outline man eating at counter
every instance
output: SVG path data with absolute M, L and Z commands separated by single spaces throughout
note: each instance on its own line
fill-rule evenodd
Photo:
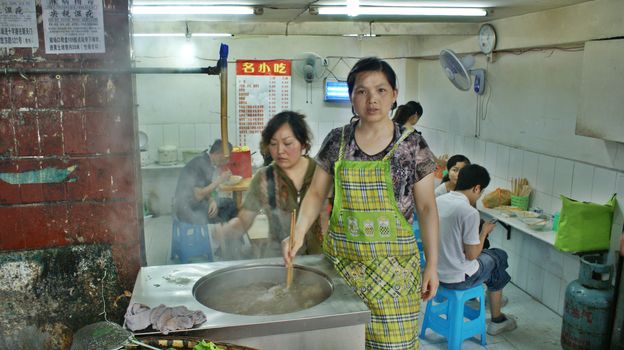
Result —
M 506 270 L 508 266 L 507 255 L 503 250 L 496 248 L 483 249 L 487 237 L 495 227 L 495 222 L 485 222 L 479 233 L 479 226 L 480 216 L 475 204 L 490 181 L 490 177 L 486 169 L 476 164 L 470 164 L 460 170 L 455 190 L 436 198 L 438 208 L 440 235 L 438 272 L 441 285 L 448 289 L 462 290 L 471 288 L 483 283 L 487 286 L 492 321 L 487 328 L 487 334 L 494 335 L 513 330 L 517 327 L 515 316 L 501 313 L 502 289 L 512 279 Z

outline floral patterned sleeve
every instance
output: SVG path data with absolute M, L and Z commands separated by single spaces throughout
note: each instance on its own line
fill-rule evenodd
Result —
M 337 161 L 340 147 L 340 141 L 342 133 L 342 127 L 333 129 L 326 137 L 323 142 L 315 158 L 316 163 L 330 175 L 334 176 L 334 163 Z
M 434 159 L 434 155 L 424 138 L 420 135 L 416 135 L 418 138 L 416 150 L 416 163 L 415 182 L 419 182 L 418 181 L 431 173 L 435 172 L 437 166 Z

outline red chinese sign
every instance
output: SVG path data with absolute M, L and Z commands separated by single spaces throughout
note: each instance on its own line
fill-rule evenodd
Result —
M 237 60 L 236 65 L 236 75 L 258 75 L 281 76 L 291 76 L 291 61 L 287 60 Z

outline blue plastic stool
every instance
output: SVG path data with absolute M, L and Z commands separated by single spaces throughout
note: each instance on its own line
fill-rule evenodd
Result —
M 436 295 L 432 300 L 428 301 L 420 334 L 420 338 L 424 339 L 425 333 L 428 328 L 448 339 L 448 350 L 459 350 L 464 340 L 479 334 L 481 339 L 481 345 L 486 346 L 485 295 L 483 285 L 481 285 L 465 290 L 457 290 L 447 289 L 440 285 Z M 467 301 L 474 298 L 479 298 L 480 304 L 480 310 L 473 309 L 466 305 Z M 468 317 L 467 321 L 463 320 Z
M 171 255 L 172 259 L 177 256 L 181 263 L 187 263 L 190 257 L 199 256 L 207 256 L 207 261 L 213 261 L 213 257 L 209 234 L 208 225 L 199 225 L 187 223 L 174 218 L 172 228 L 172 238 Z
M 413 218 L 413 222 L 412 227 L 414 236 L 417 242 L 420 254 L 420 262 L 421 270 L 424 270 L 426 263 L 424 252 L 423 245 L 420 235 L 420 229 L 418 219 L 416 214 L 414 211 Z

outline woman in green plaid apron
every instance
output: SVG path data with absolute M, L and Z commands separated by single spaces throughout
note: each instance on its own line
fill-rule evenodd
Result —
M 438 285 L 437 268 L 437 210 L 435 204 L 433 174 L 435 167 L 432 154 L 422 136 L 392 122 L 389 117 L 391 111 L 396 105 L 396 75 L 387 63 L 376 58 L 366 58 L 358 61 L 349 74 L 347 81 L 354 112 L 358 118 L 348 125 L 332 130 L 323 143 L 316 159 L 318 165 L 311 185 L 302 204 L 296 228 L 294 246 L 290 250 L 286 240 L 282 243 L 285 263 L 290 264 L 302 244 L 307 227 L 312 224 L 333 183 L 335 197 L 329 229 L 324 241 L 324 251 L 337 270 L 370 308 L 372 316 L 366 327 L 366 349 L 418 349 L 418 317 L 421 300 L 428 300 L 435 294 Z M 409 222 L 415 209 L 418 213 L 427 262 L 425 270 L 421 277 L 418 248 Z

